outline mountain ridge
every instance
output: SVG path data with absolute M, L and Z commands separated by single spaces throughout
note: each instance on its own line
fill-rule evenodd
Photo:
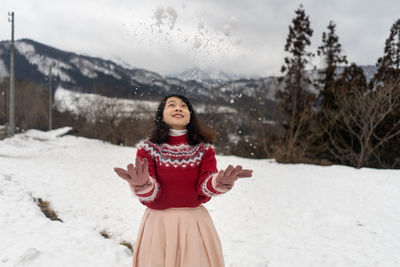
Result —
M 164 96 L 170 94 L 184 94 L 195 102 L 204 103 L 210 105 L 230 106 L 237 109 L 256 108 L 266 110 L 265 119 L 271 119 L 275 103 L 275 93 L 283 86 L 278 81 L 278 77 L 242 78 L 234 80 L 229 80 L 229 75 L 220 70 L 208 69 L 214 72 L 214 76 L 199 68 L 193 69 L 203 76 L 196 79 L 181 79 L 178 77 L 164 76 L 155 72 L 129 66 L 123 62 L 119 64 L 109 59 L 104 59 L 62 50 L 33 40 L 24 38 L 15 41 L 15 76 L 41 85 L 47 88 L 50 65 L 55 79 L 53 91 L 57 85 L 69 90 L 87 93 L 92 93 L 112 97 L 159 101 Z M 10 63 L 9 51 L 8 53 L 10 41 L 0 41 L 0 81 L 7 76 Z M 375 67 L 369 65 L 362 68 L 368 69 L 368 80 L 374 73 Z M 312 70 L 311 76 L 317 75 L 318 70 Z M 211 79 L 220 76 L 226 79 Z M 190 69 L 187 73 L 190 77 Z M 268 108 L 262 107 L 268 104 Z

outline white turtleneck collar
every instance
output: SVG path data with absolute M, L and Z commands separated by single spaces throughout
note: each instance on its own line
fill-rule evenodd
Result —
M 179 130 L 174 129 L 170 129 L 169 132 L 169 136 L 181 136 L 187 133 L 187 129 Z

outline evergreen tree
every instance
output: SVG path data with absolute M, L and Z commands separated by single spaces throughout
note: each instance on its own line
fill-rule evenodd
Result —
M 367 83 L 365 75 L 363 69 L 356 64 L 357 63 L 353 63 L 349 66 L 344 68 L 344 70 L 340 78 L 337 82 L 335 87 L 339 89 L 339 90 L 343 90 L 347 92 L 351 92 L 353 90 L 357 90 L 362 92 L 366 92 L 367 90 Z
M 310 28 L 310 20 L 301 4 L 295 12 L 296 16 L 289 27 L 289 32 L 284 50 L 291 55 L 284 58 L 284 64 L 281 69 L 283 76 L 278 80 L 283 83 L 283 89 L 277 93 L 278 105 L 281 116 L 281 124 L 284 130 L 284 138 L 281 147 L 282 151 L 279 153 L 282 161 L 294 161 L 293 157 L 298 153 L 297 148 L 304 148 L 305 136 L 312 112 L 311 106 L 313 99 L 312 94 L 309 92 L 311 81 L 306 71 L 306 67 L 313 54 L 305 49 L 311 44 L 310 39 L 314 31 Z
M 343 152 L 350 153 L 349 151 L 357 151 L 359 144 L 356 137 L 346 124 L 343 118 L 345 113 L 347 117 L 351 117 L 355 114 L 350 113 L 355 109 L 349 109 L 349 103 L 357 97 L 361 97 L 367 90 L 366 78 L 362 68 L 353 63 L 349 66 L 345 67 L 341 75 L 333 81 L 329 91 L 331 99 L 323 106 L 318 115 L 319 124 L 323 132 L 315 143 L 313 149 L 315 157 L 322 158 L 335 163 L 344 164 L 355 165 L 356 160 L 349 160 L 348 155 L 344 155 Z M 361 102 L 362 98 L 356 100 Z M 352 153 L 352 158 L 355 153 Z
M 398 93 L 400 90 L 400 19 L 397 19 L 392 26 L 390 30 L 390 34 L 385 43 L 384 55 L 378 59 L 376 65 L 378 71 L 370 83 L 370 89 L 383 90 L 387 88 L 393 88 L 392 93 Z M 396 136 L 388 141 L 376 154 L 377 161 L 377 165 L 380 166 L 396 168 L 400 168 L 400 159 L 399 155 L 400 143 L 400 136 Z M 400 106 L 397 106 L 385 119 L 377 128 L 376 135 L 382 136 L 397 130 L 400 130 Z
M 347 64 L 347 60 L 345 55 L 342 55 L 341 46 L 339 42 L 339 38 L 335 32 L 336 24 L 332 21 L 330 21 L 328 27 L 327 25 L 328 32 L 323 32 L 322 37 L 322 45 L 318 47 L 317 54 L 322 57 L 324 65 L 322 69 L 319 73 L 321 77 L 318 81 L 321 89 L 321 95 L 323 98 L 323 107 L 332 107 L 334 99 L 333 95 L 334 93 L 334 85 L 337 78 L 336 75 L 336 70 L 339 65 L 344 63 Z
M 392 84 L 400 79 L 400 18 L 391 26 L 390 34 L 388 38 L 385 43 L 384 55 L 378 59 L 376 64 L 377 72 L 374 78 L 371 82 L 371 87 L 382 86 L 388 84 Z

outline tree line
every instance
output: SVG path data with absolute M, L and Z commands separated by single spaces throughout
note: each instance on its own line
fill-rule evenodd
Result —
M 336 25 L 332 20 L 328 23 L 327 30 L 322 35 L 322 41 L 317 51 L 317 56 L 321 57 L 324 66 L 318 70 L 318 79 L 311 79 L 310 74 L 307 70 L 315 53 L 309 50 L 313 31 L 311 27 L 309 17 L 306 13 L 304 7 L 300 4 L 289 27 L 289 32 L 284 49 L 287 53 L 281 71 L 280 81 L 283 85 L 283 89 L 277 92 L 277 120 L 283 132 L 275 141 L 274 157 L 281 162 L 319 162 L 343 164 L 356 167 L 395 168 L 400 168 L 400 19 L 394 22 L 390 30 L 390 34 L 385 43 L 384 54 L 376 61 L 377 73 L 368 83 L 361 67 L 354 63 L 348 64 L 347 57 L 343 53 L 336 30 Z M 338 67 L 345 65 L 342 73 L 338 73 Z M 313 88 L 319 90 L 317 95 L 312 93 Z

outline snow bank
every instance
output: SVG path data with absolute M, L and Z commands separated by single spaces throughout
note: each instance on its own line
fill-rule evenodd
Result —
M 285 267 L 358 266 L 391 267 L 400 266 L 400 204 L 400 170 L 357 169 L 341 166 L 324 167 L 300 164 L 278 164 L 272 160 L 253 160 L 230 156 L 217 156 L 218 168 L 224 168 L 229 164 L 240 165 L 254 170 L 254 178 L 239 180 L 231 192 L 214 198 L 205 205 L 209 210 L 222 242 L 226 266 Z M 0 247 L 0 266 L 9 267 L 31 266 L 86 267 L 131 266 L 131 252 L 119 242 L 126 241 L 134 244 L 144 208 L 132 194 L 124 181 L 116 176 L 112 168 L 116 166 L 123 167 L 134 160 L 136 148 L 116 146 L 101 141 L 65 135 L 69 128 L 49 132 L 29 131 L 0 141 Z M 41 212 L 32 198 L 40 198 L 49 201 L 63 222 L 49 220 Z M 100 234 L 101 230 L 110 233 L 111 239 L 105 239 Z

